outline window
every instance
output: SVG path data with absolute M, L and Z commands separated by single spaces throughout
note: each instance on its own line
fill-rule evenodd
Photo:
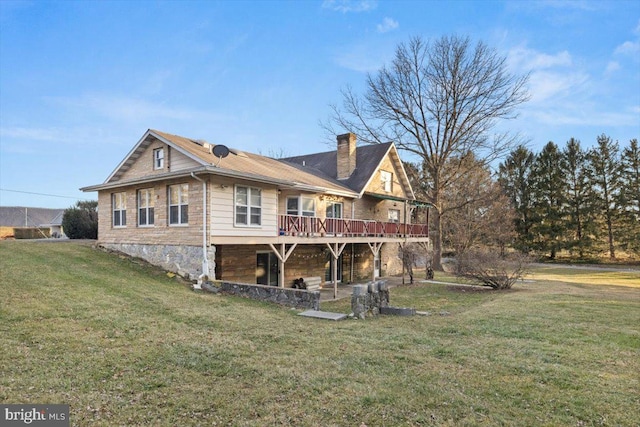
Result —
M 388 214 L 388 221 L 391 222 L 395 223 L 399 223 L 400 219 L 400 210 L 396 209 L 389 209 Z
M 181 184 L 169 186 L 169 224 L 171 225 L 188 224 L 188 194 L 189 188 L 188 184 Z
M 163 148 L 153 149 L 153 160 L 154 170 L 156 170 L 163 169 L 164 165 L 164 152 Z
M 392 190 L 393 174 L 387 171 L 380 171 L 381 180 L 382 188 L 385 192 L 392 192 Z
M 238 225 L 257 226 L 261 225 L 261 189 L 241 186 L 236 186 L 235 205 L 235 224 Z
M 288 197 L 287 200 L 287 215 L 315 217 L 315 201 L 313 198 L 305 197 Z
M 143 189 L 138 192 L 138 226 L 152 226 L 154 223 L 154 209 L 155 193 L 154 189 Z
M 339 219 L 342 218 L 343 204 L 338 202 L 327 202 L 326 209 L 326 217 L 329 218 L 335 218 Z
M 120 193 L 113 193 L 112 196 L 113 220 L 113 227 L 126 227 L 126 195 L 125 191 Z

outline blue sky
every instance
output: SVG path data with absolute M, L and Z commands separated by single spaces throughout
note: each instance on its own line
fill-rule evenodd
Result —
M 149 127 L 257 153 L 295 155 L 328 150 L 327 139 L 318 122 L 328 117 L 331 103 L 340 103 L 340 89 L 348 85 L 362 90 L 366 76 L 391 60 L 397 44 L 417 35 L 428 39 L 453 34 L 480 39 L 506 57 L 512 73 L 530 73 L 531 100 L 520 109 L 520 117 L 500 126 L 523 134 L 535 152 L 550 140 L 562 145 L 573 136 L 588 148 L 599 134 L 605 133 L 625 146 L 631 138 L 640 138 L 640 1 L 385 1 L 381 0 L 253 1 L 58 1 L 1 1 L 0 11 L 0 206 L 69 207 L 78 199 L 96 199 L 96 193 L 80 193 L 79 187 L 102 183 Z

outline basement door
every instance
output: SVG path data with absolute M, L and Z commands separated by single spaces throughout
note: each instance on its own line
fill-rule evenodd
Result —
M 325 283 L 333 283 L 333 255 L 330 253 L 328 253 L 328 256 L 325 269 Z M 342 283 L 342 277 L 343 273 L 342 269 L 343 261 L 343 255 L 341 254 L 337 260 L 337 279 L 338 283 Z
M 278 286 L 278 279 L 279 275 L 278 260 L 277 256 L 272 252 L 258 252 L 256 256 L 256 284 Z

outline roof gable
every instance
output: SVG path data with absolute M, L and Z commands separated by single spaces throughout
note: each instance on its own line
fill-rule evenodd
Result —
M 374 178 L 384 160 L 388 157 L 394 166 L 403 189 L 408 198 L 415 198 L 405 170 L 396 148 L 392 142 L 359 146 L 356 150 L 356 168 L 348 179 L 338 181 L 358 193 L 361 196 Z M 337 151 L 331 151 L 286 158 L 281 160 L 303 167 L 311 173 L 323 175 L 336 181 L 337 173 Z

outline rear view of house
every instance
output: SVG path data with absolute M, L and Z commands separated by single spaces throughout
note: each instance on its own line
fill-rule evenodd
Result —
M 154 130 L 148 130 L 103 184 L 86 187 L 81 190 L 98 192 L 99 229 L 98 240 L 103 246 L 137 256 L 168 269 L 193 278 L 204 275 L 221 280 L 290 287 L 298 277 L 320 276 L 325 283 L 348 282 L 399 273 L 402 268 L 399 246 L 410 242 L 428 242 L 427 224 L 411 224 L 412 213 L 421 204 L 416 201 L 400 157 L 393 143 L 357 146 L 355 134 L 337 136 L 337 150 L 282 159 L 275 159 Z

